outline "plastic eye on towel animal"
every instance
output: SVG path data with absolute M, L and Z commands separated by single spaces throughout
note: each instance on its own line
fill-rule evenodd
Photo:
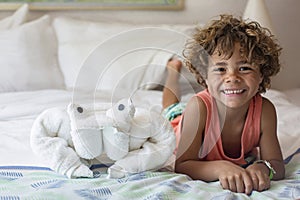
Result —
M 84 112 L 83 111 L 83 108 L 81 107 L 77 107 L 77 111 L 80 113 Z
M 120 111 L 124 110 L 125 108 L 124 104 L 119 104 L 118 109 Z
M 131 99 L 121 99 L 118 103 L 113 106 L 111 111 L 108 111 L 113 113 L 108 114 L 115 117 L 113 118 L 117 118 L 120 122 L 120 120 L 123 121 L 123 120 L 127 121 L 127 118 L 133 118 L 133 117 L 135 113 L 135 108 L 133 104 Z

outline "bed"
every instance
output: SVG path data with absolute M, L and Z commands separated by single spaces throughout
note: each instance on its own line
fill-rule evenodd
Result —
M 271 89 L 264 95 L 273 102 L 278 113 L 278 133 L 286 167 L 286 179 L 279 181 L 272 181 L 270 190 L 262 192 L 253 191 L 250 196 L 223 190 L 218 182 L 207 183 L 199 180 L 191 180 L 188 176 L 171 172 L 169 166 L 173 164 L 173 159 L 159 170 L 142 172 L 118 179 L 107 179 L 107 165 L 96 164 L 91 167 L 95 173 L 94 178 L 84 178 L 70 179 L 53 171 L 38 157 L 33 152 L 30 145 L 30 133 L 33 122 L 42 111 L 54 107 L 64 107 L 73 100 L 83 103 L 98 102 L 113 102 L 119 98 L 131 96 L 135 103 L 146 108 L 161 109 L 162 92 L 159 88 L 163 85 L 164 67 L 168 55 L 180 54 L 176 50 L 179 46 L 173 46 L 173 41 L 164 39 L 155 44 L 155 48 L 147 48 L 137 51 L 139 46 L 128 46 L 118 53 L 118 59 L 114 59 L 102 57 L 104 48 L 106 55 L 115 55 L 115 51 L 108 48 L 113 43 L 119 43 L 123 36 L 106 39 L 113 35 L 134 28 L 134 34 L 125 35 L 125 41 L 141 33 L 157 33 L 157 27 L 142 30 L 134 25 L 124 24 L 110 24 L 82 21 L 75 19 L 57 17 L 54 21 L 47 16 L 28 22 L 22 20 L 28 10 L 25 5 L 8 18 L 0 22 L 0 46 L 9 45 L 10 49 L 1 47 L 1 76 L 0 110 L 0 199 L 119 199 L 222 199 L 300 199 L 300 131 L 299 127 L 300 117 L 300 88 L 283 91 Z M 191 30 L 191 25 L 181 26 L 174 26 L 164 25 L 159 28 L 159 33 L 169 37 L 172 32 L 177 42 L 185 39 Z M 188 74 L 183 72 L 184 76 L 182 80 L 183 101 L 187 101 L 191 95 L 199 89 Z M 100 66 L 109 66 L 104 69 Z M 133 58 L 142 58 L 138 60 Z

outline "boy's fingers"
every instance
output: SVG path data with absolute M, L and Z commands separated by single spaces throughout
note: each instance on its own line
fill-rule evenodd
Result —
M 256 174 L 252 174 L 251 176 L 252 178 L 253 188 L 254 190 L 258 190 L 259 179 L 258 178 Z
M 236 181 L 236 191 L 239 193 L 244 193 L 245 191 L 244 183 L 242 178 L 237 178 Z
M 263 191 L 269 189 L 270 185 L 270 181 L 268 176 L 265 174 L 261 174 L 261 176 L 258 176 L 259 183 L 258 186 L 258 191 Z
M 220 182 L 221 185 L 223 189 L 229 189 L 229 184 L 227 180 L 228 179 L 223 178 L 225 179 L 221 179 Z
M 243 177 L 244 182 L 245 192 L 246 194 L 250 195 L 252 191 L 254 186 L 253 183 L 252 179 L 251 178 L 247 172 Z

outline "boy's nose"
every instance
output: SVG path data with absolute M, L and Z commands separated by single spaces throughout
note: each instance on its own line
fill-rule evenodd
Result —
M 226 77 L 226 82 L 231 82 L 235 83 L 236 82 L 240 82 L 240 78 L 237 72 L 228 72 L 227 76 Z

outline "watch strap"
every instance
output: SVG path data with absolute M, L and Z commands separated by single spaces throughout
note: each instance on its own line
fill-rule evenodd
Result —
M 277 173 L 276 172 L 269 161 L 265 160 L 256 160 L 253 164 L 257 163 L 261 163 L 265 164 L 268 168 L 270 172 L 269 175 L 270 180 L 272 180 L 273 176 Z

